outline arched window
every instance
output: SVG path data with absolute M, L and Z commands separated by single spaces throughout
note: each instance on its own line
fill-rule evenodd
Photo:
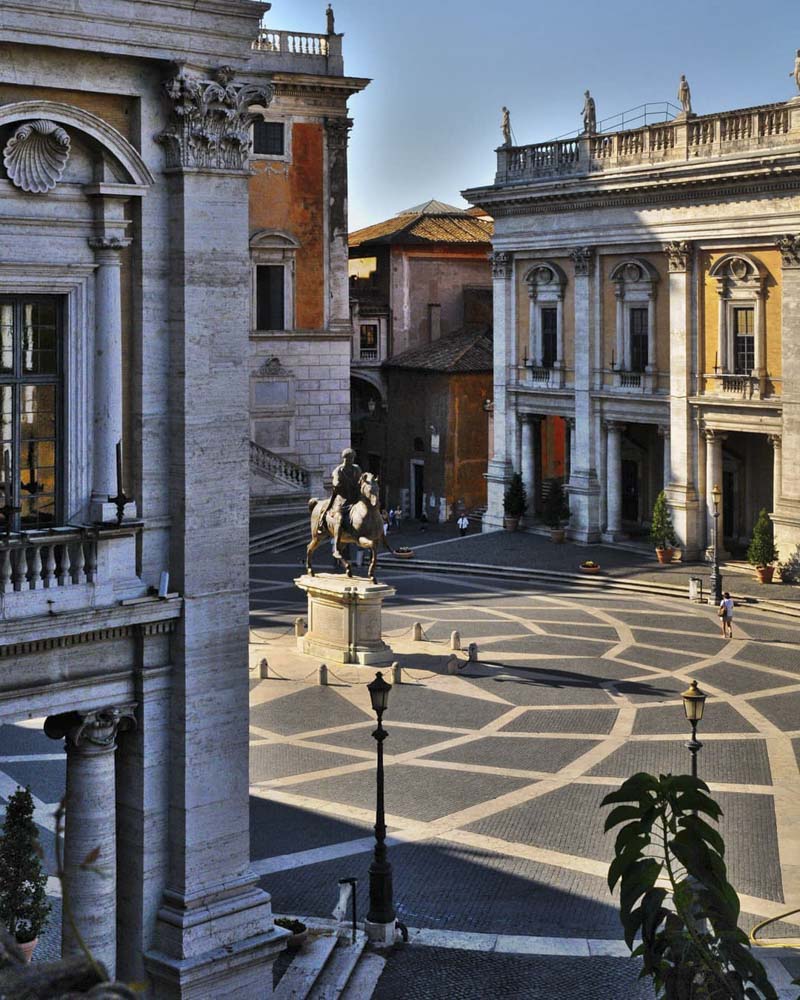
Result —
M 529 317 L 529 336 L 528 355 L 532 366 L 547 369 L 563 369 L 563 300 L 566 283 L 566 275 L 558 265 L 549 261 L 542 261 L 535 264 L 525 275 L 530 300 Z
M 621 372 L 651 373 L 656 371 L 656 344 L 655 303 L 658 273 L 650 263 L 641 259 L 631 259 L 620 262 L 611 270 L 610 278 L 615 283 L 616 307 L 615 358 Z
M 746 254 L 728 254 L 716 261 L 708 273 L 716 279 L 719 300 L 718 315 L 718 336 L 715 365 L 722 373 L 762 377 L 765 373 L 765 318 L 764 299 L 766 272 L 760 262 Z

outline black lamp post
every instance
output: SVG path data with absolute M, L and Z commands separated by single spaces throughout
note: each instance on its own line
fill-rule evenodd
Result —
M 722 579 L 719 567 L 719 535 L 718 537 L 721 499 L 722 494 L 719 486 L 715 485 L 712 490 L 713 515 L 712 564 L 710 579 L 710 589 L 714 597 L 714 602 L 718 607 L 722 599 Z
M 691 740 L 685 745 L 691 755 L 691 774 L 693 778 L 697 778 L 697 755 L 703 745 L 697 738 L 697 725 L 702 719 L 707 695 L 698 686 L 694 679 L 687 690 L 683 692 L 682 696 L 686 717 L 691 726 L 692 732 Z
M 392 868 L 388 860 L 385 842 L 386 834 L 384 803 L 384 782 L 383 743 L 387 736 L 382 724 L 382 717 L 388 703 L 388 695 L 393 687 L 384 680 L 381 672 L 377 672 L 374 680 L 368 686 L 372 707 L 377 716 L 377 729 L 371 734 L 377 743 L 377 787 L 374 858 L 369 870 L 369 891 L 370 907 L 366 918 L 368 923 L 394 926 L 396 917 L 393 905 L 392 880 Z

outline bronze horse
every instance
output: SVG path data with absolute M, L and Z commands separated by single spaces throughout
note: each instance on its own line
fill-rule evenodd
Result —
M 369 578 L 373 583 L 377 582 L 375 573 L 379 547 L 382 543 L 389 551 L 393 552 L 384 534 L 384 525 L 379 506 L 378 477 L 368 472 L 362 474 L 359 480 L 361 498 L 349 509 L 349 518 L 341 536 L 342 543 L 352 543 L 371 550 L 371 558 L 368 571 Z M 308 574 L 313 576 L 312 555 L 322 541 L 335 536 L 338 523 L 342 516 L 342 508 L 335 505 L 328 513 L 325 520 L 325 532 L 318 532 L 319 522 L 327 503 L 326 499 L 313 498 L 309 500 L 311 540 L 307 547 L 306 566 Z M 341 561 L 349 578 L 353 575 L 350 562 L 342 557 Z

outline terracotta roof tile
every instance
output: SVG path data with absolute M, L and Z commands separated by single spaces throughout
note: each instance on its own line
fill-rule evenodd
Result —
M 493 340 L 491 331 L 484 329 L 462 331 L 443 337 L 424 347 L 411 349 L 385 362 L 383 367 L 454 373 L 484 372 L 493 371 Z
M 384 244 L 412 245 L 422 243 L 485 244 L 488 250 L 493 231 L 493 224 L 486 220 L 473 217 L 464 212 L 459 211 L 451 214 L 421 212 L 413 214 L 403 214 L 354 232 L 349 235 L 349 246 L 356 247 L 373 243 Z

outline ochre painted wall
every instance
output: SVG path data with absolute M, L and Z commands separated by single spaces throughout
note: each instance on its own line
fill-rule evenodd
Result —
M 766 367 L 769 380 L 781 378 L 781 284 L 782 278 L 780 254 L 778 250 L 746 248 L 742 253 L 761 262 L 767 273 L 765 285 L 766 293 L 764 302 L 766 313 Z M 728 248 L 723 251 L 706 252 L 698 255 L 697 263 L 703 277 L 703 292 L 698 320 L 700 335 L 699 351 L 705 373 L 713 373 L 718 346 L 719 322 L 719 300 L 717 280 L 708 273 L 713 264 L 722 257 L 736 251 Z M 768 382 L 769 391 L 777 395 L 781 394 L 781 383 Z M 707 387 L 710 391 L 713 387 L 713 379 Z
M 4 83 L 0 85 L 0 103 L 5 103 L 36 99 L 41 100 L 55 101 L 76 106 L 101 118 L 118 131 L 136 147 L 140 148 L 136 110 L 138 99 L 120 95 L 86 92 L 64 89 L 31 87 Z
M 447 460 L 445 466 L 445 494 L 450 505 L 463 501 L 468 510 L 486 504 L 486 482 L 484 477 L 487 469 L 488 451 L 488 416 L 483 407 L 484 400 L 492 396 L 492 372 L 484 373 L 454 374 L 449 377 L 450 397 L 447 434 Z
M 291 162 L 276 160 L 253 160 L 252 165 L 254 173 L 250 181 L 250 235 L 262 229 L 276 229 L 294 237 L 300 245 L 296 255 L 295 282 L 295 328 L 300 329 L 321 329 L 324 324 L 324 249 L 323 128 L 319 123 L 295 123 L 291 125 Z

